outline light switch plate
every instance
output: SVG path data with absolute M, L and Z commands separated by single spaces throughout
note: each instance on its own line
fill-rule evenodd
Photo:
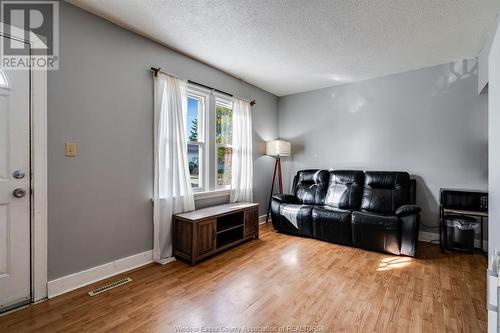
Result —
M 77 150 L 76 143 L 71 143 L 67 142 L 66 144 L 65 142 L 65 155 L 68 157 L 73 157 L 77 156 Z

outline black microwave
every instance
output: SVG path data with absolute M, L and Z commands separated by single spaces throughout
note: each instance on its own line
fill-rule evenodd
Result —
M 487 212 L 488 210 L 488 194 L 487 192 L 471 190 L 445 189 L 440 189 L 440 203 L 443 208 L 451 209 L 472 211 Z

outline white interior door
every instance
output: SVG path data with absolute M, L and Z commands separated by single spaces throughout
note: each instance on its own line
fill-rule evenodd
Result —
M 30 148 L 30 138 L 29 134 L 30 122 L 30 97 L 30 89 L 29 70 L 4 70 L 0 76 L 0 312 L 20 304 L 29 302 L 31 298 L 30 273 Z

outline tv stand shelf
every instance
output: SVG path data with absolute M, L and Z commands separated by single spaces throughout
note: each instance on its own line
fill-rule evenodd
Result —
M 224 233 L 230 231 L 234 229 L 240 228 L 244 226 L 243 224 L 239 225 L 238 225 L 228 228 L 218 231 L 217 230 L 217 234 L 219 234 Z
M 258 203 L 237 203 L 215 206 L 189 212 L 174 215 L 174 230 L 173 234 L 174 252 L 175 257 L 189 261 L 191 265 L 194 265 L 200 260 L 251 239 L 259 238 L 258 213 Z

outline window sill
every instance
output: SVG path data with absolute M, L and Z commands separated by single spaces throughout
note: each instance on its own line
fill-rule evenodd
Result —
M 213 198 L 229 196 L 230 194 L 230 189 L 219 189 L 215 190 L 206 191 L 194 192 L 193 194 L 195 202 L 197 200 L 199 200 L 208 199 Z M 151 202 L 154 202 L 154 198 L 151 198 Z
M 194 192 L 194 199 L 196 200 L 200 200 L 213 198 L 229 196 L 230 194 L 230 189 L 218 189 L 216 190 Z

